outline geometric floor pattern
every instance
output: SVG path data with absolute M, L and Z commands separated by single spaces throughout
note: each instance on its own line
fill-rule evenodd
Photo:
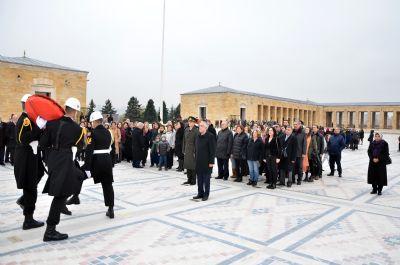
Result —
M 265 188 L 262 178 L 256 189 L 241 183 L 212 179 L 210 197 L 207 202 L 196 202 L 190 199 L 197 193 L 197 186 L 180 186 L 187 176 L 172 170 L 159 172 L 156 168 L 133 169 L 126 161 L 114 167 L 115 219 L 106 218 L 101 186 L 93 184 L 91 179 L 85 181 L 82 189 L 81 204 L 70 206 L 72 216 L 62 216 L 58 230 L 69 234 L 69 240 L 49 243 L 42 242 L 44 227 L 25 231 L 21 229 L 23 218 L 21 209 L 14 203 L 21 193 L 16 187 L 12 166 L 0 167 L 0 264 L 204 264 L 400 264 L 400 155 L 397 151 L 397 136 L 387 134 L 383 137 L 388 141 L 393 164 L 388 167 L 388 186 L 384 188 L 382 196 L 368 194 L 372 188 L 366 183 L 368 163 L 367 144 L 363 145 L 356 151 L 345 150 L 342 156 L 343 178 L 328 177 L 328 164 L 324 164 L 325 173 L 322 179 L 290 188 L 283 187 L 272 191 Z M 34 217 L 39 220 L 46 220 L 52 197 L 39 193 Z M 45 176 L 38 187 L 40 193 L 46 180 Z

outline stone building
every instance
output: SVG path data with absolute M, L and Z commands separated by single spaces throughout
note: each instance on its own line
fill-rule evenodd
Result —
M 0 116 L 3 121 L 7 121 L 12 113 L 21 113 L 21 107 L 19 103 L 21 98 L 25 94 L 39 94 L 46 95 L 54 99 L 62 105 L 68 97 L 75 97 L 80 100 L 84 112 L 85 111 L 86 103 L 87 76 L 88 72 L 41 61 L 26 57 L 5 57 L 0 55 Z
M 193 115 L 203 118 L 207 118 L 218 125 L 218 121 L 226 119 L 230 120 L 265 121 L 276 121 L 280 123 L 287 119 L 290 123 L 294 120 L 299 119 L 309 126 L 315 124 L 326 127 L 333 127 L 337 126 L 347 128 L 359 128 L 400 129 L 400 102 L 377 102 L 355 103 L 319 103 L 294 99 L 278 97 L 267 95 L 241 91 L 219 85 L 217 86 L 193 91 L 181 94 L 181 113 L 182 117 Z

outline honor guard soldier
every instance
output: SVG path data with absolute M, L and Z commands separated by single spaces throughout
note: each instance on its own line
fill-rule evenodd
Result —
M 103 117 L 101 113 L 95 110 L 90 116 L 90 121 L 92 124 L 93 130 L 91 136 L 87 136 L 87 143 L 85 163 L 82 167 L 85 171 L 89 171 L 86 175 L 93 177 L 94 183 L 101 183 L 103 191 L 105 206 L 109 207 L 105 215 L 110 218 L 114 218 L 114 192 L 112 182 L 113 184 L 113 165 L 110 153 L 112 142 L 112 137 L 111 132 L 102 125 Z
M 23 195 L 17 200 L 17 204 L 23 209 L 23 213 L 25 217 L 22 228 L 25 230 L 40 227 L 45 223 L 34 220 L 33 216 L 37 199 L 37 185 L 44 174 L 43 165 L 38 153 L 38 141 L 40 136 L 41 130 L 36 124 L 32 122 L 25 111 L 25 103 L 31 95 L 27 94 L 21 98 L 22 108 L 23 111 L 16 124 L 16 134 L 17 144 L 15 150 L 14 169 L 14 173 L 18 189 L 23 189 Z
M 65 116 L 55 121 L 48 121 L 44 133 L 40 139 L 40 145 L 44 148 L 48 148 L 48 156 L 47 163 L 49 176 L 45 188 L 43 192 L 48 194 L 54 197 L 50 207 L 49 214 L 46 222 L 47 226 L 46 230 L 44 234 L 43 241 L 50 241 L 63 240 L 68 238 L 68 234 L 63 234 L 56 231 L 56 225 L 58 225 L 60 220 L 60 214 L 65 207 L 67 198 L 78 191 L 84 178 L 84 173 L 74 164 L 74 155 L 73 150 L 76 151 L 76 147 L 83 139 L 84 130 L 74 121 L 80 111 L 80 103 L 78 99 L 74 98 L 69 98 L 65 103 Z

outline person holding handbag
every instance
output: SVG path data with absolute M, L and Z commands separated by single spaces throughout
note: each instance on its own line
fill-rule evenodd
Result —
M 374 136 L 374 140 L 370 144 L 368 150 L 369 161 L 368 174 L 368 184 L 371 184 L 373 189 L 370 194 L 375 194 L 382 195 L 382 190 L 383 186 L 387 186 L 387 165 L 392 163 L 389 154 L 389 147 L 387 141 L 383 140 L 383 136 L 380 132 L 375 132 Z

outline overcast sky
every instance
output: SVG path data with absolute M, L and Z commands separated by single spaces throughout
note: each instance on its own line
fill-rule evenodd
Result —
M 165 99 L 168 106 L 180 103 L 180 93 L 216 85 L 220 82 L 225 86 L 237 89 L 285 97 L 323 102 L 380 101 L 400 101 L 400 0 L 337 0 L 333 1 L 309 0 L 278 1 L 258 0 L 166 0 L 165 65 Z M 160 96 L 160 74 L 163 0 L 92 1 L 78 0 L 59 1 L 49 0 L 0 0 L 0 54 L 4 56 L 22 56 L 25 49 L 28 57 L 89 71 L 88 102 L 92 97 L 97 105 L 102 105 L 108 97 L 118 109 L 125 109 L 129 96 L 136 96 L 143 105 L 152 97 L 158 105 Z

